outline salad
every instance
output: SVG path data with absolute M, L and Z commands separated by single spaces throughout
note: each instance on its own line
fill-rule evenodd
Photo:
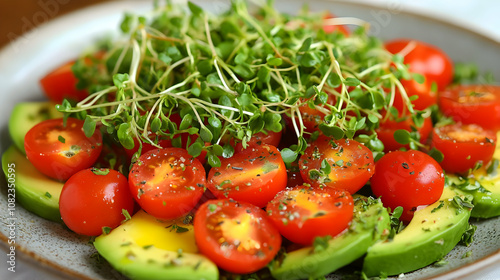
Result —
M 51 118 L 34 126 L 18 141 L 12 136 L 18 147 L 3 154 L 3 166 L 18 153 L 25 153 L 34 168 L 62 186 L 45 192 L 43 198 L 56 199 L 56 212 L 50 203 L 29 209 L 48 219 L 61 220 L 75 233 L 97 237 L 94 242 L 98 252 L 118 270 L 131 278 L 230 278 L 242 274 L 283 279 L 320 277 L 366 255 L 363 276 L 392 275 L 407 272 L 439 260 L 460 241 L 470 243 L 474 228 L 467 223 L 470 216 L 486 218 L 499 215 L 495 180 L 498 161 L 494 156 L 496 145 L 496 114 L 498 87 L 458 84 L 469 77 L 453 76 L 454 66 L 444 52 L 421 41 L 401 40 L 385 43 L 366 35 L 363 21 L 348 21 L 359 26 L 352 30 L 344 28 L 342 18 L 303 11 L 297 16 L 284 15 L 267 5 L 250 12 L 244 2 L 234 1 L 230 11 L 214 17 L 195 5 L 157 7 L 151 19 L 127 14 L 120 28 L 131 37 L 123 42 L 102 42 L 95 50 L 45 76 L 40 83 L 62 118 Z M 396 258 L 409 262 L 401 245 L 415 231 L 425 231 L 412 256 L 421 254 L 425 261 L 398 265 Z M 428 219 L 444 220 L 448 229 L 423 225 Z M 435 255 L 426 253 L 427 239 L 440 246 Z M 440 61 L 442 72 L 424 65 L 429 59 Z M 316 269 L 306 270 L 301 261 L 315 259 Z M 53 113 L 46 109 L 37 111 L 42 119 Z M 384 261 L 392 268 L 379 267 Z M 491 121 L 483 122 L 485 112 Z

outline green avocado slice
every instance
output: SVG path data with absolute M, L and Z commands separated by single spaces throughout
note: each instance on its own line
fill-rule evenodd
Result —
M 363 272 L 369 277 L 373 277 L 383 275 L 397 275 L 415 270 L 426 266 L 435 262 L 443 257 L 457 245 L 468 226 L 468 222 L 471 211 L 467 209 L 459 209 L 454 202 L 454 196 L 463 194 L 446 186 L 442 195 L 438 201 L 422 209 L 416 211 L 413 218 L 405 229 L 396 235 L 392 241 L 387 241 L 375 244 L 368 251 L 363 264 Z
M 197 254 L 198 250 L 195 242 L 193 226 L 190 224 L 186 225 L 181 221 L 161 221 L 141 210 L 135 214 L 132 218 L 113 230 L 108 234 L 103 234 L 95 239 L 94 245 L 98 252 L 103 257 L 118 271 L 131 279 L 146 279 L 151 280 L 160 279 L 215 280 L 219 278 L 219 272 L 216 265 L 203 255 Z
M 13 109 L 8 125 L 9 129 L 9 133 L 14 144 L 23 154 L 25 154 L 24 143 L 24 138 L 27 132 L 34 126 L 40 122 L 50 119 L 63 117 L 63 114 L 55 109 L 55 104 L 46 100 L 45 102 L 25 102 L 16 104 Z
M 276 260 L 270 267 L 272 276 L 277 279 L 313 279 L 322 277 L 342 267 L 363 256 L 369 247 L 388 234 L 390 226 L 389 216 L 387 211 L 382 205 L 380 201 L 375 199 L 358 196 L 355 199 L 355 211 L 353 220 L 348 230 L 344 233 L 328 241 L 328 244 L 325 249 L 319 252 L 314 252 L 314 247 L 305 247 L 298 250 L 287 253 L 282 261 Z
M 64 183 L 51 179 L 39 172 L 15 146 L 11 146 L 6 150 L 2 156 L 2 169 L 7 179 L 12 178 L 12 183 L 15 187 L 15 199 L 27 210 L 37 215 L 46 219 L 58 222 L 62 222 L 59 210 L 59 198 Z M 9 176 L 9 174 L 14 174 Z

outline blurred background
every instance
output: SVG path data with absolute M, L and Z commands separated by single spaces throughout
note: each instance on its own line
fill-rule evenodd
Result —
M 391 10 L 395 8 L 417 12 L 426 15 L 452 21 L 463 26 L 478 30 L 483 33 L 488 34 L 500 42 L 500 17 L 497 15 L 500 10 L 500 1 L 496 0 L 462 0 L 458 1 L 446 0 L 342 0 L 346 2 L 359 2 L 374 3 Z M 0 0 L 0 48 L 19 37 L 24 33 L 38 26 L 55 18 L 81 8 L 110 0 Z

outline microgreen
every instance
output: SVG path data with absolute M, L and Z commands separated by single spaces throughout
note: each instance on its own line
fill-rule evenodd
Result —
M 380 40 L 367 36 L 363 26 L 346 37 L 335 33 L 327 34 L 321 30 L 322 16 L 312 13 L 304 13 L 299 16 L 281 14 L 266 4 L 250 12 L 244 0 L 234 0 L 229 11 L 216 16 L 189 2 L 187 7 L 171 4 L 157 7 L 150 19 L 126 13 L 120 28 L 130 37 L 126 40 L 107 47 L 104 57 L 84 56 L 76 62 L 73 70 L 79 81 L 78 86 L 92 92 L 87 98 L 75 104 L 65 101 L 56 108 L 67 116 L 73 114 L 85 120 L 84 131 L 87 136 L 92 135 L 98 123 L 103 125 L 103 131 L 114 135 L 125 148 L 130 149 L 143 142 L 158 147 L 159 139 L 171 139 L 174 146 L 181 146 L 179 133 L 198 134 L 198 140 L 185 146 L 193 157 L 207 150 L 207 162 L 212 166 L 220 166 L 220 157 L 231 157 L 235 151 L 226 145 L 227 139 L 234 138 L 245 147 L 252 136 L 259 132 L 282 131 L 285 118 L 291 121 L 290 127 L 297 137 L 297 143 L 280 151 L 284 161 L 290 164 L 307 148 L 306 136 L 310 134 L 304 127 L 303 112 L 307 107 L 315 109 L 326 117 L 318 127 L 324 134 L 337 138 L 353 138 L 359 130 L 370 132 L 377 127 L 382 116 L 379 111 L 383 109 L 390 112 L 397 88 L 408 105 L 410 100 L 400 82 L 399 78 L 422 80 L 419 75 L 410 75 L 401 58 L 385 51 Z M 374 151 L 381 152 L 383 148 L 376 135 L 366 141 Z M 418 141 L 408 140 L 419 138 L 404 134 L 403 139 L 416 149 Z M 182 121 L 177 125 L 173 120 L 178 114 Z M 410 105 L 408 111 L 415 113 Z M 417 112 L 415 124 L 420 116 Z

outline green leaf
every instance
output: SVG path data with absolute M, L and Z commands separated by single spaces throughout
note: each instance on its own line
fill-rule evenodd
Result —
M 151 123 L 151 130 L 154 134 L 155 133 L 157 132 L 160 131 L 162 123 L 160 118 L 155 118 Z
M 309 50 L 312 42 L 312 38 L 310 37 L 309 37 L 304 40 L 302 45 L 300 49 L 299 48 L 299 52 L 305 52 Z
M 187 150 L 190 155 L 194 157 L 198 157 L 201 154 L 203 147 L 201 143 L 196 141 L 190 146 L 189 146 Z
M 213 116 L 212 116 L 208 118 L 208 122 L 212 127 L 217 128 L 221 128 L 222 126 L 222 125 L 221 121 L 217 118 Z
M 105 176 L 109 174 L 110 173 L 110 169 L 106 168 L 92 168 L 91 171 L 96 175 Z
M 415 81 L 420 84 L 423 84 L 425 81 L 425 77 L 421 74 L 417 73 L 413 73 L 412 76 Z
M 270 66 L 281 66 L 283 62 L 283 60 L 281 58 L 271 57 L 267 59 L 267 64 Z
M 88 115 L 85 119 L 83 126 L 83 130 L 87 138 L 91 138 L 94 133 L 96 128 L 96 121 L 89 116 Z
M 186 114 L 181 121 L 180 125 L 179 126 L 179 130 L 183 130 L 187 129 L 191 126 L 193 119 L 192 115 L 190 114 Z
M 212 153 L 208 153 L 207 156 L 207 161 L 211 167 L 220 167 L 221 165 L 220 159 L 214 154 Z
M 223 152 L 222 154 L 223 158 L 231 158 L 234 154 L 235 151 L 234 150 L 233 146 L 232 146 L 228 143 L 226 143 L 223 147 Z
M 266 67 L 262 66 L 264 67 L 260 67 L 259 71 L 257 72 L 257 76 L 260 82 L 264 83 L 268 83 L 269 82 L 271 77 L 270 74 L 270 70 Z
M 294 162 L 297 158 L 298 157 L 298 153 L 288 148 L 283 148 L 280 153 L 282 158 L 285 163 L 290 163 Z
M 135 144 L 132 135 L 132 131 L 129 123 L 121 123 L 119 127 L 117 133 L 119 141 L 125 149 L 133 149 Z
M 349 78 L 346 78 L 344 83 L 346 86 L 350 86 L 354 87 L 359 86 L 361 82 L 357 79 L 352 77 L 347 77 Z
M 329 126 L 323 123 L 322 122 L 319 126 L 319 129 L 322 131 L 324 135 L 331 137 L 333 137 L 337 140 L 341 139 L 343 138 L 345 134 L 343 130 L 340 128 L 336 126 Z
M 125 82 L 129 81 L 129 77 L 128 73 L 124 73 L 124 74 L 119 73 L 114 75 L 113 76 L 113 82 L 115 86 L 119 89 L 122 89 L 126 87 Z
M 213 135 L 211 131 L 205 126 L 202 126 L 200 130 L 200 135 L 201 139 L 205 142 L 211 142 L 213 137 Z
M 323 159 L 322 163 L 321 161 L 321 165 L 320 169 L 324 175 L 329 175 L 331 171 L 331 166 L 327 160 L 325 159 Z
M 191 12 L 194 16 L 199 16 L 203 14 L 204 12 L 202 8 L 195 4 L 190 1 L 188 1 L 188 7 Z
M 58 141 L 64 144 L 65 142 L 65 138 L 63 136 L 59 135 L 58 137 Z
M 134 18 L 132 14 L 128 13 L 125 13 L 124 17 L 120 25 L 120 29 L 125 33 L 126 33 L 130 32 L 132 23 Z
M 429 156 L 430 156 L 439 163 L 440 162 L 442 162 L 444 158 L 444 154 L 440 151 L 433 147 L 429 152 Z
M 411 141 L 411 136 L 409 131 L 403 129 L 399 129 L 394 132 L 394 138 L 399 144 L 406 145 L 410 143 Z

